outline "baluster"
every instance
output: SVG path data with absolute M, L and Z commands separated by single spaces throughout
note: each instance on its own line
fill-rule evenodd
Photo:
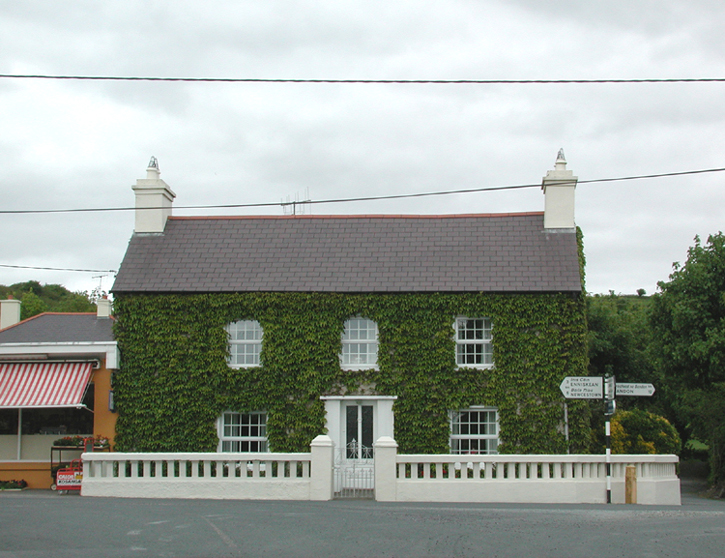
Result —
M 547 480 L 551 478 L 550 469 L 551 464 L 548 462 L 546 462 L 541 464 L 541 478 Z
M 571 479 L 573 475 L 572 474 L 573 470 L 572 465 L 572 463 L 568 462 L 564 462 L 563 465 L 564 473 L 563 477 L 566 479 Z
M 510 480 L 511 480 L 515 477 L 514 464 L 508 461 L 505 465 L 506 474 L 506 478 Z

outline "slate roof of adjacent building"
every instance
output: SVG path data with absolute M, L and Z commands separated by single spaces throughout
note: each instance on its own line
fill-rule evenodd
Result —
M 44 313 L 32 317 L 0 331 L 0 345 L 10 343 L 56 343 L 107 342 L 114 341 L 112 330 L 113 318 L 98 318 L 96 313 Z
M 543 230 L 543 213 L 482 215 L 398 216 L 170 217 L 162 234 L 133 234 L 112 290 L 116 293 L 182 293 L 267 291 L 276 292 L 578 292 L 582 289 L 576 235 L 574 231 L 558 232 Z

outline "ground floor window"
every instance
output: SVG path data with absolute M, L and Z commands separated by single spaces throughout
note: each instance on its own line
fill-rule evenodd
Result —
M 0 409 L 0 435 L 16 435 L 18 431 L 18 417 L 22 416 L 22 435 L 28 435 L 35 434 L 92 435 L 94 431 L 94 384 L 89 384 L 82 403 L 88 408 L 63 407 L 49 408 L 24 408 L 20 414 L 17 409 Z
M 266 426 L 267 422 L 267 414 L 263 412 L 240 413 L 236 412 L 225 412 L 219 420 L 218 429 L 220 442 L 219 446 L 220 452 L 268 452 L 268 446 Z
M 450 445 L 452 454 L 496 454 L 498 445 L 498 414 L 496 408 L 486 407 L 474 407 L 451 412 L 451 432 Z

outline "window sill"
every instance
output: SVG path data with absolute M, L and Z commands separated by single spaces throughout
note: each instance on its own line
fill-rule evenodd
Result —
M 344 371 L 379 371 L 378 365 L 341 365 L 340 368 Z

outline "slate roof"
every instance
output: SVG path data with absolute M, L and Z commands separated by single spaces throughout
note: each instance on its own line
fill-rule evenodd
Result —
M 98 319 L 96 313 L 45 313 L 30 318 L 0 331 L 0 344 L 13 343 L 62 343 L 85 342 L 105 342 L 114 341 L 112 330 L 113 318 Z
M 162 234 L 133 234 L 112 291 L 117 293 L 292 292 L 580 292 L 581 284 L 575 232 L 543 232 L 543 213 L 518 214 L 417 216 L 170 217 Z

